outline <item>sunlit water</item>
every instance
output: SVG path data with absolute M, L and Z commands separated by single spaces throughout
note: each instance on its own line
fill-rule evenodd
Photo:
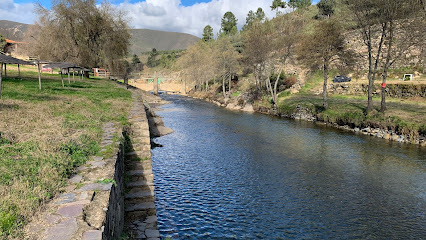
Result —
M 156 112 L 162 116 L 166 126 L 175 130 L 173 134 L 156 139 L 164 147 L 153 149 L 156 203 L 160 231 L 163 237 L 175 239 L 366 239 L 421 239 L 426 237 L 426 150 L 416 146 L 402 144 L 317 126 L 311 123 L 282 119 L 261 115 L 229 111 L 198 100 L 173 96 L 165 96 L 172 103 L 161 107 L 165 110 Z

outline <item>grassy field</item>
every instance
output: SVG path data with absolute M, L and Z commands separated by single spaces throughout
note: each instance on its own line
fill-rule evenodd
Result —
M 59 75 L 43 74 L 41 92 L 38 88 L 37 74 L 30 69 L 21 69 L 23 79 L 11 78 L 3 78 L 3 89 L 0 101 L 0 240 L 12 236 L 19 239 L 21 226 L 27 222 L 42 203 L 54 196 L 65 186 L 66 180 L 77 166 L 84 164 L 88 157 L 92 155 L 99 155 L 99 145 L 102 135 L 102 125 L 107 122 L 127 123 L 127 114 L 131 104 L 131 93 L 108 80 L 90 79 L 72 82 L 63 88 Z M 8 76 L 17 76 L 15 70 L 11 66 Z

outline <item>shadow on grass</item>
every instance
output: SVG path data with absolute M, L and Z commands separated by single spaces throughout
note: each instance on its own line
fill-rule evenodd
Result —
M 0 110 L 17 110 L 19 109 L 19 105 L 17 104 L 8 104 L 0 103 Z

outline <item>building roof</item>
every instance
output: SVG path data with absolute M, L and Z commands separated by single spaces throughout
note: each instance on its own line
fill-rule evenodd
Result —
M 33 63 L 19 59 L 9 56 L 2 54 L 0 54 L 0 62 L 2 63 L 11 64 L 15 64 L 30 65 L 34 65 L 34 63 Z
M 22 44 L 24 42 L 20 42 L 8 39 L 4 39 L 6 40 L 6 43 L 18 44 Z
M 63 69 L 68 68 L 82 68 L 72 63 L 63 62 L 59 62 L 57 63 L 50 63 L 46 65 L 42 66 L 45 68 L 59 68 Z

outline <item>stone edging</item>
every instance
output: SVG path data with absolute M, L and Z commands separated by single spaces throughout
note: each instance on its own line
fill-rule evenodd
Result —
M 103 126 L 104 134 L 100 152 L 111 157 L 91 157 L 91 160 L 76 170 L 77 174 L 71 177 L 68 181 L 68 185 L 65 192 L 54 199 L 44 207 L 44 210 L 39 213 L 31 223 L 26 226 L 26 239 L 55 240 L 66 240 L 73 239 L 95 240 L 119 238 L 123 229 L 124 217 L 123 180 L 124 160 L 123 147 L 120 143 L 121 131 L 117 124 L 108 123 Z

